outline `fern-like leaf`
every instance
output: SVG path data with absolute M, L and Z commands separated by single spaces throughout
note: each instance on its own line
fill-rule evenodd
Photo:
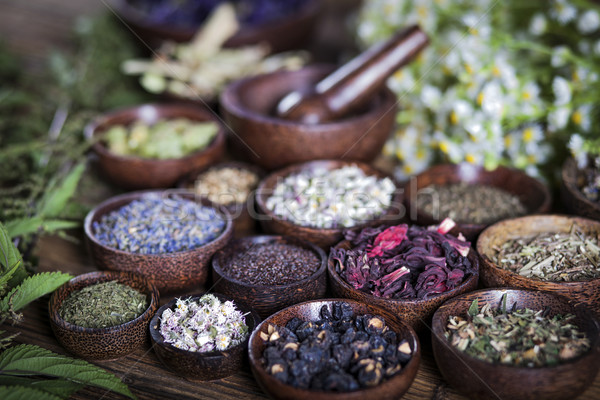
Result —
M 0 398 L 4 400 L 61 400 L 61 397 L 56 396 L 50 393 L 29 387 L 19 386 L 0 386 Z
M 27 273 L 23 266 L 21 254 L 11 241 L 11 237 L 9 233 L 2 223 L 0 221 L 0 261 L 1 269 L 0 280 L 4 281 L 4 277 L 8 274 L 12 275 L 5 281 L 11 280 L 11 284 L 15 285 L 19 283 L 27 277 Z
M 135 397 L 118 377 L 98 367 L 83 360 L 72 358 L 54 353 L 38 346 L 22 344 L 11 348 L 0 354 L 0 370 L 4 376 L 47 376 L 65 379 L 85 385 L 89 385 L 112 391 L 135 399 Z
M 41 217 L 50 218 L 59 216 L 66 206 L 68 202 L 74 195 L 81 177 L 85 169 L 85 163 L 81 162 L 74 168 L 68 174 L 59 184 L 51 184 L 50 187 L 42 199 L 39 214 Z
M 52 379 L 52 380 L 41 378 L 6 376 L 0 375 L 0 386 L 19 386 L 31 388 L 46 392 L 64 399 L 66 399 L 79 390 L 85 385 L 78 383 L 62 379 Z
M 24 280 L 20 285 L 13 289 L 0 300 L 0 312 L 8 312 L 9 310 L 14 312 L 18 311 L 33 301 L 44 295 L 52 292 L 73 277 L 68 274 L 60 272 L 45 272 L 33 275 Z

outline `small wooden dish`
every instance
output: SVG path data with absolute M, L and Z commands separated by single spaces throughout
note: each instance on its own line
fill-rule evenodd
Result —
M 159 308 L 149 326 L 152 347 L 158 358 L 169 370 L 178 376 L 193 381 L 211 381 L 221 379 L 231 375 L 241 369 L 247 354 L 248 340 L 250 334 L 260 322 L 258 315 L 249 307 L 241 303 L 235 302 L 237 308 L 244 313 L 248 313 L 245 318 L 246 325 L 248 325 L 248 338 L 243 342 L 233 347 L 223 351 L 214 351 L 202 353 L 179 349 L 170 344 L 165 342 L 160 332 L 160 318 L 165 309 L 174 307 L 177 299 L 173 300 Z M 222 301 L 233 300 L 226 296 L 216 293 L 212 293 Z M 187 296 L 197 300 L 202 294 Z
M 533 400 L 542 399 L 549 400 L 574 399 L 592 383 L 600 367 L 599 327 L 598 322 L 585 307 L 575 306 L 564 298 L 545 292 L 505 289 L 490 289 L 472 292 L 449 300 L 436 311 L 433 318 L 432 331 L 433 350 L 436 362 L 446 382 L 471 399 L 490 399 Z M 574 323 L 590 337 L 592 347 L 587 353 L 571 361 L 553 367 L 531 368 L 488 363 L 470 356 L 451 346 L 444 335 L 449 316 L 466 315 L 469 307 L 474 299 L 478 299 L 479 307 L 491 302 L 492 306 L 501 305 L 503 294 L 507 295 L 507 308 L 516 303 L 518 307 L 539 310 L 549 307 L 550 315 L 571 313 L 576 316 Z
M 227 123 L 235 134 L 230 136 L 233 151 L 268 170 L 276 169 L 296 163 L 319 159 L 339 159 L 369 162 L 379 155 L 395 123 L 397 97 L 387 88 L 377 93 L 364 111 L 338 121 L 319 124 L 307 124 L 274 116 L 274 109 L 281 98 L 293 91 L 311 88 L 322 78 L 334 70 L 332 66 L 309 66 L 295 71 L 280 71 L 239 80 L 228 86 L 221 95 L 220 102 L 222 112 Z
M 221 158 L 224 153 L 226 144 L 226 137 L 225 130 L 220 121 L 210 112 L 201 107 L 188 104 L 147 104 L 111 112 L 102 115 L 86 126 L 84 131 L 87 138 L 96 142 L 91 147 L 98 157 L 100 169 L 110 182 L 127 189 L 139 189 L 166 188 L 174 186 L 179 179 L 194 170 L 200 169 L 214 163 Z M 152 159 L 133 156 L 123 156 L 115 154 L 109 151 L 102 141 L 102 134 L 111 127 L 115 125 L 128 125 L 139 120 L 150 124 L 166 118 L 184 118 L 198 122 L 213 121 L 219 125 L 219 130 L 216 136 L 207 147 L 181 158 L 171 159 Z
M 105 201 L 89 212 L 84 221 L 84 229 L 89 252 L 95 264 L 101 269 L 135 272 L 143 276 L 151 282 L 155 284 L 161 293 L 177 291 L 204 284 L 208 276 L 210 259 L 215 252 L 225 246 L 233 235 L 233 223 L 227 211 L 223 207 L 214 207 L 226 219 L 224 230 L 216 239 L 197 248 L 191 250 L 173 253 L 155 254 L 139 254 L 122 251 L 107 246 L 101 243 L 94 237 L 92 224 L 100 220 L 102 216 L 120 208 L 146 194 L 157 193 L 163 196 L 175 194 L 189 200 L 193 200 L 203 205 L 213 207 L 212 203 L 206 199 L 196 199 L 192 193 L 179 190 L 173 190 L 169 192 L 161 192 L 145 191 L 129 193 L 113 197 Z
M 332 170 L 354 165 L 361 169 L 369 176 L 376 176 L 380 178 L 391 177 L 367 164 L 358 162 L 335 160 L 319 160 L 290 166 L 270 174 L 260 183 L 256 193 L 256 202 L 259 213 L 258 218 L 265 232 L 296 237 L 313 243 L 326 250 L 343 239 L 343 230 L 348 229 L 359 229 L 369 226 L 387 223 L 392 224 L 400 222 L 404 215 L 404 209 L 402 202 L 401 188 L 395 183 L 397 190 L 394 192 L 390 206 L 386 212 L 373 220 L 348 228 L 317 228 L 299 225 L 291 221 L 285 220 L 277 216 L 266 207 L 266 203 L 278 183 L 287 176 L 305 170 L 322 167 Z
M 225 248 L 217 252 L 212 259 L 212 273 L 215 291 L 247 304 L 257 311 L 260 316 L 264 318 L 290 305 L 305 301 L 321 298 L 325 295 L 327 284 L 326 266 L 327 257 L 324 251 L 311 243 L 291 237 L 279 236 L 252 236 L 233 241 Z M 321 264 L 317 271 L 309 277 L 293 283 L 282 285 L 255 285 L 243 282 L 230 277 L 223 271 L 222 266 L 229 262 L 232 256 L 258 244 L 274 244 L 276 243 L 289 244 L 310 250 L 317 255 Z
M 250 337 L 249 350 L 249 356 L 250 364 L 253 374 L 263 391 L 270 397 L 278 399 L 319 400 L 356 400 L 360 399 L 377 400 L 398 399 L 409 389 L 416 375 L 420 363 L 421 355 L 420 343 L 414 330 L 397 315 L 372 305 L 344 299 L 326 299 L 306 302 L 291 306 L 271 316 L 262 322 Z M 327 392 L 295 388 L 280 381 L 268 373 L 263 366 L 262 357 L 265 347 L 264 341 L 260 337 L 261 332 L 268 333 L 268 325 L 285 326 L 288 321 L 295 317 L 309 321 L 315 321 L 320 319 L 320 310 L 323 305 L 330 305 L 341 302 L 349 304 L 357 315 L 369 314 L 382 317 L 391 330 L 395 332 L 400 339 L 407 339 L 413 351 L 412 358 L 404 368 L 398 374 L 374 387 L 347 392 Z
M 579 302 L 583 303 L 600 315 L 600 278 L 587 281 L 567 282 L 554 282 L 528 278 L 502 268 L 493 262 L 494 248 L 500 246 L 510 239 L 547 232 L 569 232 L 575 222 L 587 234 L 600 235 L 600 222 L 582 218 L 556 215 L 546 215 L 544 216 L 531 216 L 502 221 L 493 225 L 482 232 L 477 242 L 476 248 L 481 258 L 481 268 L 480 272 L 482 284 L 486 287 L 510 287 L 553 292 Z
M 254 191 L 252 191 L 245 203 L 235 203 L 224 205 L 234 221 L 234 231 L 237 236 L 242 236 L 249 232 L 253 232 L 256 224 L 255 219 L 251 216 L 255 214 L 254 205 Z M 234 168 L 240 170 L 246 170 L 256 175 L 259 180 L 257 186 L 266 173 L 258 166 L 236 161 L 229 161 L 210 166 L 201 170 L 195 171 L 187 175 L 178 185 L 178 187 L 195 192 L 195 183 L 197 178 L 204 173 L 213 170 L 225 168 Z
M 50 320 L 50 324 L 55 336 L 61 345 L 71 353 L 82 358 L 96 360 L 108 360 L 120 358 L 139 348 L 149 344 L 148 335 L 148 326 L 159 305 L 159 294 L 157 288 L 150 282 L 139 275 L 126 272 L 104 271 L 106 272 L 93 272 L 77 276 L 56 290 L 51 297 L 48 305 Z M 135 319 L 126 323 L 112 327 L 104 328 L 86 328 L 75 325 L 66 321 L 60 316 L 59 311 L 63 303 L 71 293 L 92 285 L 115 280 L 131 287 L 147 295 L 149 305 L 145 312 Z
M 318 17 L 320 8 L 320 1 L 307 1 L 306 5 L 296 12 L 284 18 L 253 26 L 242 26 L 236 34 L 226 41 L 225 47 L 238 47 L 256 44 L 265 42 L 269 45 L 272 53 L 299 48 L 305 45 L 312 32 Z M 189 42 L 197 32 L 198 28 L 156 23 L 147 18 L 126 0 L 112 0 L 112 6 L 115 11 L 133 31 L 152 46 L 157 47 L 164 41 Z
M 432 216 L 421 211 L 417 205 L 417 199 L 418 191 L 436 183 L 440 185 L 465 182 L 465 183 L 492 186 L 517 196 L 526 209 L 528 214 L 540 214 L 549 212 L 551 204 L 551 196 L 548 188 L 539 181 L 518 170 L 504 167 L 500 167 L 489 172 L 482 167 L 464 164 L 448 164 L 433 166 L 409 181 L 404 187 L 405 201 L 409 218 L 414 222 L 420 225 L 438 225 L 444 218 L 436 219 Z M 449 232 L 456 236 L 461 233 L 470 241 L 474 241 L 483 229 L 492 224 L 477 224 L 460 221 L 454 221 L 458 224 Z
M 564 164 L 561 173 L 562 180 L 561 185 L 561 199 L 569 213 L 580 216 L 597 220 L 600 220 L 600 203 L 594 202 L 586 198 L 583 194 L 580 189 L 583 178 L 578 169 L 575 160 L 570 157 Z
M 331 290 L 335 296 L 354 300 L 379 307 L 403 318 L 404 322 L 411 326 L 416 332 L 421 332 L 429 323 L 436 309 L 447 300 L 459 295 L 475 290 L 477 288 L 479 275 L 479 258 L 476 252 L 471 248 L 467 257 L 472 264 L 476 272 L 454 289 L 427 299 L 388 299 L 375 296 L 356 289 L 349 284 L 337 273 L 333 259 L 329 257 L 327 271 L 328 269 L 329 282 Z M 345 240 L 334 246 L 337 248 L 350 248 L 350 242 Z

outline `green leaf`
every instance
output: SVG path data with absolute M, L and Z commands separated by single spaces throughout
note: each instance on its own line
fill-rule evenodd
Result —
M 11 274 L 6 281 L 11 280 L 12 285 L 15 285 L 19 283 L 27 277 L 27 273 L 22 262 L 22 257 L 18 250 L 13 244 L 9 233 L 2 223 L 0 221 L 0 265 L 2 265 L 1 271 L 2 273 L 0 281 L 4 281 L 7 274 Z
M 85 385 L 89 385 L 112 391 L 132 398 L 136 398 L 118 377 L 98 367 L 83 360 L 63 356 L 37 346 L 21 344 L 4 351 L 0 356 L 0 369 L 4 375 L 21 376 L 34 376 L 43 375 L 66 379 Z
M 52 187 L 41 200 L 41 206 L 39 211 L 39 215 L 46 218 L 59 216 L 69 201 L 74 195 L 82 175 L 85 169 L 85 163 L 81 162 L 71 170 L 61 183 Z
M 505 314 L 506 314 L 507 310 L 507 306 L 506 308 L 507 302 L 507 295 L 505 292 L 502 297 L 502 313 Z
M 27 218 L 12 220 L 6 222 L 6 228 L 10 234 L 12 239 L 13 238 L 31 233 L 36 233 L 43 224 L 43 218 L 39 217 L 34 217 L 32 218 Z
M 61 272 L 46 272 L 33 275 L 27 278 L 18 286 L 13 289 L 0 300 L 0 310 L 5 312 L 10 310 L 17 311 L 24 307 L 33 301 L 44 295 L 52 292 L 73 277 L 72 276 Z
M 17 386 L 0 386 L 0 397 L 4 400 L 61 400 L 61 397 L 56 396 L 47 392 L 42 391 L 34 388 L 29 387 Z
M 474 299 L 468 310 L 468 314 L 471 316 L 474 316 L 478 314 L 479 312 L 478 299 Z
M 65 399 L 69 398 L 74 393 L 81 389 L 84 385 L 82 384 L 62 379 L 57 379 L 49 380 L 49 379 L 25 377 L 5 376 L 0 375 L 0 386 L 20 386 L 33 388 Z

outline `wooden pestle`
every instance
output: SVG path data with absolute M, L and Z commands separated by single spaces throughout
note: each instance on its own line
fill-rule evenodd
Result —
M 287 119 L 296 120 L 310 124 L 315 124 L 338 119 L 362 106 L 385 85 L 387 78 L 397 70 L 412 60 L 429 42 L 428 36 L 422 31 L 418 25 L 413 25 L 398 32 L 388 40 L 367 50 L 333 72 L 316 84 L 315 88 L 307 92 L 295 91 L 287 95 L 278 103 L 276 111 L 278 116 Z

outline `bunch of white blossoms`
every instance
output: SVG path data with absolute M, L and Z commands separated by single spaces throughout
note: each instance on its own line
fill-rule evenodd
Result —
M 434 162 L 445 161 L 456 163 L 464 161 L 491 169 L 499 165 L 508 165 L 523 169 L 534 177 L 540 174 L 540 168 L 554 153 L 548 139 L 563 136 L 563 148 L 567 140 L 563 134 L 575 125 L 582 130 L 590 130 L 591 103 L 578 94 L 597 82 L 598 76 L 583 56 L 600 49 L 592 39 L 600 24 L 600 17 L 596 10 L 574 5 L 566 0 L 503 1 L 481 0 L 476 2 L 464 0 L 367 0 L 361 10 L 358 29 L 359 38 L 366 45 L 385 39 L 404 26 L 417 23 L 430 35 L 431 43 L 414 62 L 400 70 L 387 83 L 399 95 L 400 107 L 397 132 L 383 150 L 388 154 L 395 154 L 402 164 L 396 174 L 401 179 L 420 172 Z M 574 51 L 565 39 L 574 37 L 588 37 Z M 549 47 L 550 39 L 562 45 Z

